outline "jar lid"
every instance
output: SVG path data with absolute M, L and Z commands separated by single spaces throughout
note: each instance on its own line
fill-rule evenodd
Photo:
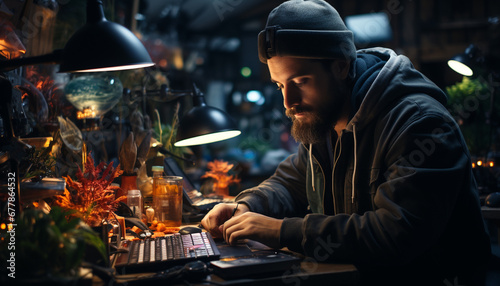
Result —
M 161 173 L 164 169 L 164 167 L 162 166 L 152 166 L 152 171 L 154 172 L 161 171 Z
M 132 190 L 128 190 L 128 195 L 141 195 L 141 194 L 140 190 L 136 189 L 130 189 Z

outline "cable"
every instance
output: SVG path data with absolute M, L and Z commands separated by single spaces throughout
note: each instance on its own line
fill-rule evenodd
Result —
M 163 284 L 173 284 L 182 282 L 187 285 L 191 282 L 203 282 L 211 272 L 210 270 L 204 262 L 198 260 L 182 265 L 174 266 L 163 271 L 150 274 L 143 274 L 133 275 L 129 274 L 125 275 L 114 275 L 115 282 L 117 284 L 136 285 L 144 285 L 145 282 L 160 282 Z

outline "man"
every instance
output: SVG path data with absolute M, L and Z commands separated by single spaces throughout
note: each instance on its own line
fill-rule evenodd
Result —
M 335 9 L 322 0 L 292 0 L 283 3 L 270 13 L 266 27 L 259 35 L 259 58 L 268 65 L 272 80 L 282 92 L 287 116 L 293 120 L 292 134 L 301 144 L 297 152 L 280 164 L 274 175 L 256 187 L 241 192 L 236 198 L 237 204 L 222 204 L 215 207 L 202 221 L 202 225 L 215 236 L 223 237 L 231 245 L 242 239 L 254 239 L 275 248 L 284 248 L 303 253 L 319 262 L 332 261 L 354 263 L 360 271 L 362 282 L 372 285 L 446 285 L 458 282 L 462 285 L 479 285 L 481 271 L 490 254 L 489 239 L 484 227 L 468 150 L 458 127 L 445 107 L 446 96 L 439 88 L 414 68 L 408 58 L 397 55 L 389 49 L 377 48 L 355 51 L 352 34 L 346 27 Z

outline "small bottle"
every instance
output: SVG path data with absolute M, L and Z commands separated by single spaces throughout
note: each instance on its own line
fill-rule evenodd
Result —
M 164 176 L 163 170 L 163 166 L 154 166 L 150 168 L 153 173 L 153 178 L 159 176 Z
M 132 211 L 134 216 L 138 218 L 142 219 L 143 209 L 143 201 L 141 193 L 141 191 L 136 189 L 132 189 L 134 190 L 129 190 L 127 196 L 127 204 L 130 208 Z
M 152 189 L 153 189 L 152 193 L 153 197 L 158 194 L 158 179 L 164 177 L 164 167 L 162 166 L 152 166 L 153 180 L 153 185 Z
M 154 217 L 155 213 L 153 208 L 151 207 L 150 207 L 146 209 L 146 212 L 147 222 L 151 224 L 154 220 Z
M 164 174 L 164 167 L 162 166 L 152 166 L 152 168 L 153 178 L 159 176 L 163 176 Z
M 151 191 L 147 193 L 149 194 L 144 194 L 143 198 L 144 204 L 144 210 L 147 210 L 148 208 L 153 206 L 154 183 L 154 177 L 158 177 L 163 176 L 163 166 L 152 166 L 152 176 L 148 178 L 153 178 L 150 180 L 151 184 Z

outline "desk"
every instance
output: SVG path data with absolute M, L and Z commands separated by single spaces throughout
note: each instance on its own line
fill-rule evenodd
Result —
M 300 269 L 296 273 L 270 276 L 259 278 L 225 280 L 214 274 L 208 275 L 205 282 L 193 283 L 189 285 L 256 285 L 260 286 L 271 285 L 271 286 L 284 285 L 290 286 L 297 285 L 303 286 L 308 285 L 322 285 L 327 281 L 333 285 L 351 286 L 359 284 L 359 273 L 356 268 L 356 267 L 351 264 L 316 263 L 306 259 L 300 263 Z M 93 285 L 103 285 L 105 284 L 95 281 L 94 281 Z M 119 277 L 117 280 L 118 284 L 125 282 L 125 280 L 120 281 Z M 141 283 L 141 285 L 147 285 L 147 282 Z
M 208 275 L 205 280 L 208 282 L 193 283 L 192 285 L 267 285 L 277 286 L 278 285 L 286 285 L 290 286 L 297 285 L 320 285 L 328 281 L 335 285 L 358 285 L 360 280 L 357 268 L 351 264 L 327 263 L 318 262 L 312 259 L 282 248 L 282 252 L 295 255 L 301 257 L 300 268 L 298 264 L 283 273 L 239 279 L 224 279 L 215 274 Z M 243 246 L 247 247 L 245 253 L 225 252 L 228 246 L 221 240 L 216 242 L 221 254 L 221 258 L 228 257 L 238 257 L 248 255 L 260 251 L 273 251 L 270 248 L 258 242 L 250 240 L 242 241 Z M 120 275 L 116 276 L 118 284 L 127 282 L 127 278 L 137 277 L 138 273 L 127 275 Z M 147 282 L 143 281 L 132 284 L 148 285 Z M 104 285 L 94 281 L 93 285 Z M 189 224 L 185 224 L 181 227 L 190 226 L 196 226 Z M 147 275 L 152 273 L 141 273 L 138 275 Z M 145 271 L 153 271 L 150 268 Z
M 297 253 L 292 252 L 285 248 L 281 250 L 283 253 L 295 255 L 303 259 L 300 265 L 281 274 L 277 274 L 263 278 L 242 279 L 226 280 L 214 274 L 209 276 L 209 281 L 224 285 L 273 285 L 320 285 L 325 283 L 325 281 L 332 281 L 336 285 L 359 285 L 359 274 L 355 266 L 351 264 L 321 263 L 314 260 L 314 259 L 305 257 Z M 247 240 L 246 245 L 253 251 L 272 251 L 272 249 L 256 241 Z M 223 252 L 221 249 L 221 259 L 223 256 Z
M 200 282 L 192 283 L 191 285 L 259 285 L 259 286 L 270 285 L 274 286 L 281 285 L 298 285 L 302 286 L 307 285 L 320 285 L 325 283 L 326 280 L 334 285 L 343 285 L 345 286 L 358 285 L 360 280 L 358 271 L 354 265 L 350 264 L 326 263 L 317 262 L 310 258 L 304 257 L 299 266 L 294 269 L 287 270 L 281 274 L 266 275 L 266 276 L 226 280 L 214 274 L 208 275 L 204 282 Z M 125 282 L 127 277 L 138 276 L 137 272 L 136 274 L 124 275 L 117 277 L 118 284 Z M 258 250 L 264 250 L 256 243 L 249 243 L 248 245 L 254 252 L 254 247 L 258 247 Z M 148 282 L 144 282 L 133 283 L 133 285 L 147 285 Z M 284 253 L 292 253 L 284 249 Z M 98 283 L 94 283 L 94 285 L 103 285 Z M 142 276 L 149 273 L 141 273 Z
M 500 246 L 500 208 L 495 208 L 484 206 L 481 207 L 482 214 L 484 219 L 490 221 L 497 227 L 498 243 Z

